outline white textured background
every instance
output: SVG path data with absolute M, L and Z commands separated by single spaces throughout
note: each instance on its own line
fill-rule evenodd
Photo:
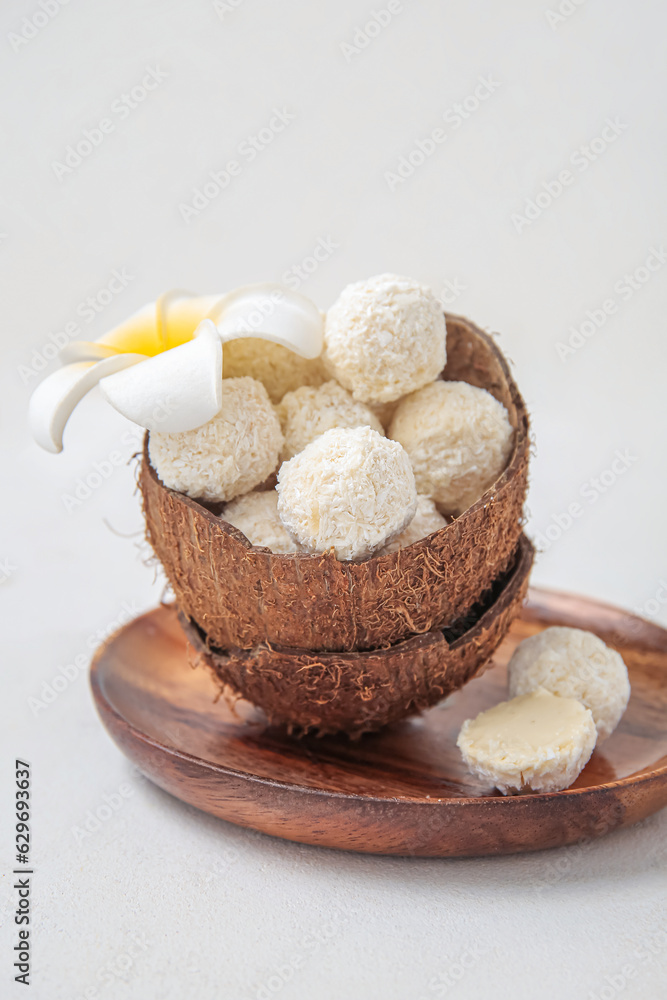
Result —
M 602 0 L 408 2 L 364 48 L 349 49 L 379 3 L 290 0 L 189 0 L 41 1 L 5 1 L 0 10 L 3 154 L 0 193 L 0 270 L 3 284 L 1 436 L 7 450 L 0 527 L 4 656 L 1 856 L 11 863 L 10 772 L 15 754 L 31 760 L 34 774 L 34 998 L 169 998 L 406 998 L 659 998 L 666 974 L 664 814 L 584 848 L 502 859 L 440 862 L 347 856 L 259 837 L 194 812 L 138 778 L 107 737 L 94 714 L 83 669 L 71 668 L 67 685 L 48 706 L 42 699 L 55 678 L 126 616 L 155 604 L 161 588 L 141 562 L 141 522 L 130 468 L 118 467 L 84 502 L 67 510 L 63 498 L 114 451 L 135 451 L 132 428 L 91 395 L 71 419 L 62 456 L 43 454 L 27 437 L 24 413 L 31 388 L 54 363 L 43 357 L 51 336 L 75 321 L 91 340 L 168 287 L 220 293 L 240 284 L 292 275 L 321 239 L 336 246 L 299 288 L 325 309 L 347 282 L 390 269 L 428 282 L 457 311 L 498 332 L 531 410 L 537 445 L 530 496 L 531 530 L 546 539 L 533 581 L 602 597 L 667 623 L 665 520 L 666 245 L 664 4 Z M 241 174 L 188 223 L 180 206 L 232 158 L 241 163 Z M 124 784 L 131 792 L 101 829 L 79 843 L 74 828 Z M 114 125 L 92 153 L 66 173 L 53 166 L 105 117 Z M 436 127 L 447 137 L 404 182 L 387 178 Z M 269 124 L 276 107 L 294 118 L 252 161 L 243 153 L 245 140 Z M 556 349 L 610 298 L 616 311 L 564 359 Z M 527 225 L 518 220 L 531 200 L 567 168 L 573 181 Z M 151 69 L 164 78 L 139 106 L 122 113 L 118 103 Z M 11 925 L 2 929 L 0 996 L 27 995 L 11 982 Z M 85 300 L 103 295 L 114 270 L 125 272 L 127 285 L 88 323 Z M 454 109 L 476 89 L 482 76 L 493 91 L 464 121 Z M 4 876 L 0 900 L 4 923 L 13 895 Z M 618 122 L 614 141 L 598 143 L 608 119 Z M 574 502 L 580 515 L 569 524 L 564 514 Z

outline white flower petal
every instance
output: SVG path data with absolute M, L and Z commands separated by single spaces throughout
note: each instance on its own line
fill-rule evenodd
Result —
M 317 358 L 323 349 L 323 315 L 311 300 L 278 284 L 270 283 L 261 283 L 240 288 L 222 297 L 209 313 L 210 318 L 214 321 L 223 342 L 240 338 L 253 337 L 269 340 L 280 344 L 307 359 Z
M 62 436 L 68 419 L 77 404 L 103 377 L 135 365 L 145 360 L 145 355 L 135 354 L 115 354 L 99 361 L 83 361 L 70 364 L 52 373 L 36 388 L 31 398 L 29 408 L 29 422 L 33 436 L 38 444 L 48 451 L 55 453 L 62 451 Z
M 206 423 L 218 413 L 222 404 L 222 343 L 215 326 L 210 320 L 205 320 L 198 326 L 193 340 L 146 359 L 142 364 L 104 379 L 100 385 L 101 392 L 112 406 L 129 419 L 148 430 L 170 433 L 192 430 Z
M 114 356 L 120 353 L 116 348 L 105 345 L 101 343 L 84 341 L 72 341 L 63 347 L 59 353 L 58 358 L 61 364 L 64 365 L 82 361 L 97 361 L 105 358 Z

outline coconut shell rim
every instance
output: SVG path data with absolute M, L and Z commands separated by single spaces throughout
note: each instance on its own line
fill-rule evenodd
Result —
M 270 725 L 285 726 L 293 736 L 341 734 L 353 739 L 417 715 L 448 697 L 493 665 L 493 656 L 525 599 L 534 553 L 533 543 L 522 534 L 511 568 L 495 580 L 500 586 L 473 623 L 451 642 L 442 629 L 400 640 L 392 646 L 378 649 L 318 653 L 312 650 L 295 650 L 264 642 L 249 650 L 230 649 L 217 651 L 208 644 L 199 626 L 179 612 L 182 629 L 197 663 L 211 672 L 225 700 L 241 698 L 261 709 Z M 310 682 L 310 669 L 315 680 Z
M 505 574 L 501 590 L 470 627 L 453 641 L 449 643 L 443 631 L 450 626 L 446 624 L 423 633 L 414 634 L 388 646 L 342 651 L 304 649 L 271 642 L 264 642 L 248 649 L 230 646 L 227 650 L 209 644 L 202 637 L 207 632 L 177 606 L 179 620 L 189 640 L 191 634 L 197 636 L 196 650 L 221 659 L 230 654 L 237 658 L 251 658 L 259 651 L 274 651 L 282 655 L 297 658 L 312 657 L 325 662 L 329 660 L 356 662 L 360 659 L 371 657 L 389 657 L 420 649 L 426 645 L 446 643 L 448 650 L 455 652 L 484 630 L 514 597 L 529 576 L 535 555 L 535 547 L 526 534 L 522 532 L 518 545 L 515 561 L 510 570 Z

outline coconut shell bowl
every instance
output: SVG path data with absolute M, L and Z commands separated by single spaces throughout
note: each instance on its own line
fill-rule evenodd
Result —
M 532 546 L 522 535 L 522 510 L 526 491 L 529 450 L 527 411 L 504 358 L 492 338 L 463 318 L 447 315 L 447 363 L 441 378 L 468 382 L 488 390 L 505 406 L 515 433 L 512 452 L 501 476 L 475 503 L 445 527 L 401 550 L 357 563 L 340 561 L 332 554 L 278 554 L 255 546 L 212 508 L 165 487 L 150 464 L 146 442 L 139 479 L 149 540 L 173 588 L 180 618 L 198 661 L 212 670 L 226 694 L 239 695 L 261 708 L 272 723 L 285 723 L 292 732 L 345 732 L 355 737 L 433 705 L 481 670 L 521 606 L 532 558 Z

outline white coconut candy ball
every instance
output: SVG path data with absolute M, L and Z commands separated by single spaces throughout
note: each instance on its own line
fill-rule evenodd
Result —
M 381 423 L 368 407 L 357 401 L 335 381 L 330 381 L 318 388 L 304 386 L 286 394 L 277 408 L 285 441 L 282 454 L 283 460 L 287 460 L 297 454 L 318 436 L 333 427 L 355 427 L 367 425 L 384 435 Z
M 414 517 L 407 527 L 397 536 L 382 548 L 378 554 L 385 555 L 411 544 L 446 526 L 448 522 L 437 509 L 434 503 L 430 498 L 423 495 L 418 495 L 416 512 Z
M 401 443 L 410 456 L 419 492 L 430 496 L 447 513 L 457 515 L 474 503 L 495 481 L 506 465 L 512 449 L 513 431 L 506 408 L 487 391 L 464 382 L 439 380 L 409 395 L 399 403 L 387 435 Z
M 281 466 L 278 478 L 278 510 L 281 520 L 302 546 L 313 553 L 333 550 L 339 560 L 358 560 L 369 556 L 406 527 L 415 515 L 417 499 L 414 477 L 407 454 L 399 444 L 388 440 L 368 426 L 356 428 L 333 428 L 318 437 L 296 456 Z
M 596 730 L 591 712 L 576 699 L 559 697 L 539 687 L 532 692 L 501 703 L 463 724 L 456 742 L 468 767 L 478 776 L 491 782 L 504 794 L 526 790 L 538 792 L 554 792 L 569 787 L 587 763 L 595 746 Z
M 525 694 L 540 686 L 556 695 L 578 699 L 591 712 L 596 725 L 599 744 L 612 733 L 626 709 L 630 694 L 630 686 L 627 669 L 620 654 L 607 646 L 599 637 L 590 632 L 574 628 L 554 626 L 546 629 L 522 641 L 515 650 L 508 664 L 509 694 L 513 696 Z
M 280 520 L 277 510 L 278 495 L 275 489 L 263 491 L 254 491 L 237 498 L 226 506 L 221 516 L 228 522 L 240 530 L 253 545 L 269 548 L 273 553 L 294 553 L 302 550 L 290 535 Z
M 211 421 L 193 430 L 168 434 L 151 432 L 149 439 L 149 454 L 151 463 L 165 485 L 191 497 L 214 501 L 228 501 L 251 490 L 265 480 L 275 471 L 283 442 L 279 421 L 263 385 L 251 377 L 222 380 L 222 409 Z
M 288 391 L 292 391 L 303 385 L 318 386 L 325 382 L 328 377 L 321 358 L 306 359 L 277 343 L 257 338 L 241 338 L 223 344 L 223 379 L 247 376 L 255 378 L 264 385 L 273 403 L 278 403 Z
M 409 278 L 387 273 L 347 286 L 326 315 L 323 360 L 330 373 L 360 401 L 377 403 L 388 402 L 425 385 L 437 377 L 444 367 L 446 358 L 446 332 L 443 308 L 430 289 Z

